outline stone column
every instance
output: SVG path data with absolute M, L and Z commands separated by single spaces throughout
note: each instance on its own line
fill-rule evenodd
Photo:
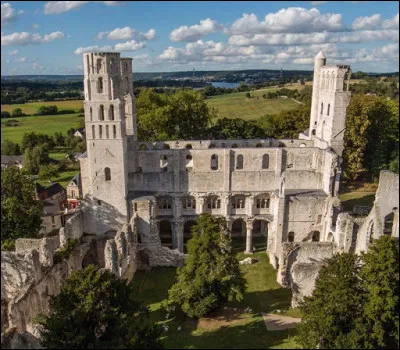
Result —
M 200 215 L 200 214 L 204 212 L 204 208 L 206 200 L 206 197 L 202 196 L 197 196 L 196 199 L 196 214 Z
M 254 195 L 252 195 L 245 201 L 247 202 L 247 206 L 246 211 L 248 216 L 253 216 L 254 208 Z
M 182 216 L 182 201 L 180 197 L 175 197 L 173 203 L 173 214 L 174 218 L 178 218 Z
M 183 252 L 183 226 L 184 228 L 183 220 L 179 219 L 177 219 L 173 221 L 173 249 L 178 249 L 182 254 Z
M 229 216 L 230 214 L 230 196 L 225 194 L 221 196 L 222 200 L 222 212 L 221 214 L 225 217 Z
M 246 221 L 246 231 L 247 229 L 246 238 L 246 249 L 244 253 L 247 254 L 253 254 L 252 251 L 253 246 L 252 243 L 252 232 L 253 230 L 252 225 L 252 221 Z

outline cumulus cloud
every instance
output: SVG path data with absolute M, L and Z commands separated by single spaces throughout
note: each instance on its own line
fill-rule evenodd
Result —
M 31 34 L 27 32 L 17 32 L 7 35 L 1 32 L 1 46 L 18 45 L 36 44 L 47 43 L 60 39 L 64 38 L 64 33 L 58 31 L 42 36 L 38 34 Z
M 219 24 L 215 21 L 208 18 L 203 20 L 200 20 L 200 24 L 197 24 L 189 27 L 185 25 L 178 28 L 172 31 L 169 36 L 171 41 L 180 41 L 193 42 L 198 40 L 202 37 L 209 34 L 222 30 L 223 26 Z
M 392 19 L 386 20 L 383 22 L 382 27 L 386 29 L 399 29 L 399 13 L 397 13 Z
M 112 52 L 116 51 L 120 52 L 127 51 L 135 51 L 140 49 L 146 46 L 144 42 L 138 42 L 134 40 L 132 40 L 124 43 L 120 43 L 115 45 L 115 46 L 108 45 L 104 46 L 92 45 L 94 46 L 81 47 L 77 48 L 74 52 L 74 54 L 79 55 L 80 55 L 87 52 Z
M 19 17 L 23 12 L 22 10 L 17 11 L 13 9 L 11 4 L 6 2 L 1 4 L 1 26 L 6 25 L 11 22 L 17 20 Z
M 22 57 L 15 59 L 15 62 L 19 62 L 23 63 L 27 62 L 27 58 L 25 57 Z
M 19 51 L 18 50 L 14 50 L 12 51 L 11 51 L 7 54 L 12 55 L 17 55 Z
M 229 30 L 230 34 L 236 35 L 245 34 L 268 33 L 308 33 L 326 31 L 340 31 L 342 27 L 342 15 L 329 13 L 325 14 L 321 14 L 317 8 L 308 9 L 297 7 L 289 7 L 291 8 L 282 9 L 275 13 L 270 13 L 265 16 L 264 20 L 260 22 L 255 14 L 245 14 L 233 23 Z
M 155 39 L 156 35 L 156 33 L 155 29 L 151 29 L 146 33 L 139 32 L 134 29 L 127 26 L 122 28 L 117 28 L 113 30 L 110 32 L 102 32 L 98 33 L 97 38 L 100 39 L 106 38 L 110 40 L 119 40 L 130 39 L 134 37 L 135 37 L 136 40 L 151 40 Z
M 48 1 L 44 6 L 44 13 L 47 14 L 58 14 L 70 11 L 70 10 L 77 9 L 90 2 L 91 1 Z M 126 2 L 122 1 L 94 1 L 96 2 L 105 4 L 107 6 L 115 6 L 122 5 Z
M 360 17 L 356 18 L 353 22 L 352 27 L 354 30 L 367 29 L 374 29 L 380 25 L 381 23 L 381 19 L 380 14 L 375 14 L 369 17 Z
M 316 6 L 322 5 L 328 3 L 328 1 L 311 1 L 311 5 Z

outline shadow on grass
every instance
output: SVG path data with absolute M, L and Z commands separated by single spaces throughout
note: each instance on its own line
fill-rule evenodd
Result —
M 342 201 L 343 207 L 343 211 L 352 211 L 355 205 L 368 206 L 372 206 L 375 199 L 375 194 L 371 194 L 367 195 L 351 199 Z

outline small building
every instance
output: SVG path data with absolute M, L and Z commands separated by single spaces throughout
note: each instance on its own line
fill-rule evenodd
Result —
M 1 169 L 6 168 L 11 165 L 16 165 L 20 170 L 23 166 L 23 156 L 15 156 L 1 155 Z
M 75 131 L 74 136 L 77 137 L 83 138 L 85 133 L 85 128 L 79 128 Z
M 46 188 L 38 183 L 36 183 L 35 186 L 36 193 L 35 198 L 38 200 L 57 200 L 59 203 L 61 209 L 65 208 L 67 204 L 67 193 L 65 188 L 58 183 L 54 183 L 50 185 L 50 186 Z
M 43 200 L 43 205 L 42 224 L 40 229 L 39 234 L 48 234 L 56 230 L 58 231 L 62 226 L 62 216 L 63 212 L 60 209 L 60 202 L 56 199 L 51 200 Z
M 67 188 L 67 199 L 68 209 L 76 209 L 79 204 L 80 198 L 82 197 L 82 193 L 80 177 L 80 173 L 77 173 L 72 180 L 68 183 Z

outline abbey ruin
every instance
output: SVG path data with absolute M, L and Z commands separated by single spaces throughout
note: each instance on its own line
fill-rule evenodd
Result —
M 135 99 L 132 88 L 132 58 L 121 58 L 119 53 L 84 53 L 85 118 L 87 139 L 87 152 L 80 158 L 82 187 L 85 198 L 78 213 L 70 219 L 57 236 L 40 239 L 17 239 L 16 252 L 2 252 L 2 324 L 9 328 L 15 327 L 20 332 L 35 332 L 32 322 L 34 315 L 48 310 L 49 296 L 59 292 L 61 282 L 75 269 L 80 269 L 92 263 L 111 270 L 120 277 L 131 278 L 136 269 L 158 266 L 176 266 L 184 264 L 187 242 L 191 236 L 191 228 L 199 214 L 206 212 L 226 219 L 232 236 L 246 236 L 246 253 L 252 254 L 254 236 L 265 236 L 270 262 L 277 271 L 277 280 L 282 285 L 293 289 L 292 305 L 296 306 L 303 296 L 311 294 L 316 276 L 325 259 L 337 252 L 366 250 L 372 239 L 384 234 L 399 237 L 398 214 L 398 175 L 388 171 L 381 172 L 379 186 L 373 208 L 365 215 L 354 215 L 342 212 L 338 195 L 341 173 L 341 156 L 343 151 L 346 111 L 350 98 L 348 87 L 351 72 L 348 66 L 326 64 L 326 57 L 320 52 L 315 59 L 312 102 L 309 129 L 300 134 L 298 139 L 216 140 L 184 140 L 160 142 L 142 142 L 137 140 Z M 80 243 L 66 261 L 54 263 L 55 250 L 66 245 L 68 238 L 80 239 Z

